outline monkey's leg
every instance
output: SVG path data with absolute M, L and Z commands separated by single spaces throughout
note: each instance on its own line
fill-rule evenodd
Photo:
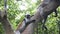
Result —
M 56 12 L 55 13 L 55 17 L 59 16 L 57 14 L 57 10 L 56 9 L 52 11 Z
M 42 21 L 42 25 L 43 23 L 42 28 L 43 30 L 45 28 L 47 31 L 47 26 L 46 28 L 45 24 L 47 17 L 46 15 Z

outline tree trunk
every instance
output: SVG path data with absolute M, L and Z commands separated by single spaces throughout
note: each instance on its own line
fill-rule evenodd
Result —
M 34 26 L 33 28 L 33 23 L 32 23 L 28 25 L 26 29 L 21 33 L 24 34 L 33 34 L 34 33 L 33 30 Z
M 14 34 L 14 32 L 11 26 L 9 21 L 7 20 L 9 19 L 3 19 L 2 22 L 4 28 L 6 33 L 4 34 Z

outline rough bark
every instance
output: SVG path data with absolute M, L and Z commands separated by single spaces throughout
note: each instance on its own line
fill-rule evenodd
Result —
M 2 22 L 5 32 L 5 34 L 14 34 L 14 32 L 12 28 L 8 19 L 7 18 L 7 12 L 5 11 L 0 11 L 0 21 Z
M 2 22 L 3 26 L 5 30 L 5 34 L 14 34 L 14 32 L 11 26 L 9 21 L 7 20 L 9 19 L 3 19 Z
M 26 29 L 21 33 L 24 34 L 33 34 L 34 33 L 33 30 L 34 26 L 33 28 L 33 23 L 32 23 L 28 25 Z

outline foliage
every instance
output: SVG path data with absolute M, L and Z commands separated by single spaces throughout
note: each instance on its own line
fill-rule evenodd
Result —
M 7 0 L 7 6 L 8 18 L 10 21 L 14 30 L 15 30 L 19 22 L 20 24 L 24 18 L 24 16 L 26 13 L 30 13 L 31 15 L 35 13 L 33 12 L 35 12 L 37 7 L 40 3 L 40 0 L 17 0 L 19 1 L 15 0 Z M 57 10 L 58 10 L 58 17 L 54 17 L 54 13 L 53 12 L 50 16 L 49 14 L 46 24 L 46 25 L 48 28 L 48 30 L 49 34 L 53 34 L 51 33 L 55 34 L 58 34 L 59 30 L 58 27 L 59 29 L 58 25 L 59 27 L 58 23 L 60 22 L 58 22 L 60 19 L 60 12 L 59 8 L 60 10 L 60 6 Z M 4 9 L 4 0 L 0 0 L 0 8 L 1 10 Z M 2 24 L 0 24 L 0 34 L 3 34 L 4 30 Z M 42 34 L 41 26 L 40 22 L 38 27 L 39 31 L 37 31 L 41 34 Z

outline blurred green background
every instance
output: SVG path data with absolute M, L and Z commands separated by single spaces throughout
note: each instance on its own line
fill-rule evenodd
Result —
M 8 18 L 9 19 L 14 30 L 15 30 L 18 24 L 21 23 L 24 18 L 24 16 L 26 13 L 30 13 L 31 15 L 34 14 L 37 8 L 41 1 L 42 0 L 7 0 L 7 6 Z M 48 29 L 48 33 L 51 34 L 58 34 L 60 31 L 60 26 L 59 28 L 60 24 L 59 21 L 60 23 L 60 7 L 57 8 L 58 13 L 58 17 L 54 17 L 55 15 L 53 12 L 50 16 L 49 14 L 46 24 L 46 25 Z M 4 8 L 4 0 L 0 0 L 0 10 L 3 10 Z M 0 34 L 4 34 L 4 30 L 2 24 L 0 22 Z M 38 24 L 38 30 L 39 28 L 38 33 L 41 34 L 42 34 L 42 31 L 40 26 L 42 25 L 39 23 Z

